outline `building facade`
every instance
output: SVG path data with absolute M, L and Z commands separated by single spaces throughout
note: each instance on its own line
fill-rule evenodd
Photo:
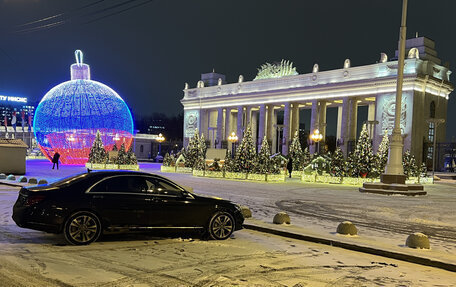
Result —
M 394 120 L 397 68 L 398 64 L 397 60 L 389 60 L 386 54 L 382 53 L 378 62 L 374 64 L 351 68 L 350 59 L 345 60 L 343 68 L 329 71 L 320 71 L 318 65 L 314 65 L 311 73 L 298 74 L 289 62 L 283 61 L 275 65 L 267 64 L 261 67 L 256 78 L 252 81 L 244 81 L 242 74 L 237 83 L 225 83 L 225 77 L 214 72 L 203 75 L 196 88 L 189 88 L 186 83 L 182 102 L 184 109 L 184 147 L 197 129 L 210 141 L 212 147 L 220 148 L 227 147 L 228 136 L 234 131 L 241 141 L 243 132 L 247 125 L 251 126 L 258 148 L 265 135 L 270 144 L 273 152 L 279 151 L 286 155 L 293 135 L 300 125 L 300 112 L 305 109 L 311 109 L 310 131 L 319 130 L 324 140 L 326 133 L 326 112 L 328 107 L 337 107 L 337 142 L 345 154 L 349 152 L 357 136 L 358 107 L 367 106 L 368 112 L 367 123 L 375 151 L 385 132 L 391 134 L 394 124 Z M 431 119 L 446 119 L 449 95 L 454 89 L 449 80 L 451 72 L 448 65 L 443 66 L 435 50 L 435 43 L 424 36 L 406 40 L 406 56 L 404 71 L 401 124 L 404 142 L 404 150 L 410 150 L 420 162 L 432 152 L 432 146 L 427 144 L 435 139 L 441 143 L 445 138 L 446 124 L 436 125 Z M 310 151 L 315 152 L 316 145 L 310 145 Z M 278 121 L 279 113 L 283 120 Z
M 30 148 L 37 144 L 34 138 L 32 125 L 34 111 L 37 103 L 32 103 L 25 97 L 0 95 L 0 138 L 15 139 L 22 139 Z

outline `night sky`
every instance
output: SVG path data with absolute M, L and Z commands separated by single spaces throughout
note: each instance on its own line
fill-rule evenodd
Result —
M 394 56 L 398 39 L 402 4 L 401 0 L 353 0 L 285 1 L 247 0 L 240 1 L 140 0 L 0 0 L 0 94 L 22 96 L 38 101 L 53 86 L 70 79 L 69 67 L 74 61 L 74 50 L 81 49 L 84 53 L 84 61 L 91 66 L 92 78 L 108 85 L 118 92 L 131 108 L 134 115 L 147 115 L 159 111 L 173 116 L 183 110 L 180 100 L 185 81 L 194 88 L 202 73 L 214 71 L 227 75 L 227 82 L 235 82 L 241 73 L 246 80 L 252 80 L 261 64 L 286 59 L 293 61 L 299 73 L 309 73 L 314 63 L 319 63 L 320 71 L 341 68 L 345 59 L 349 57 L 353 66 L 376 63 L 381 52 L 387 53 L 390 58 Z M 416 32 L 435 41 L 438 54 L 444 64 L 448 60 L 451 70 L 456 70 L 456 21 L 454 17 L 456 0 L 408 0 L 407 37 L 414 37 Z M 452 93 L 450 97 L 447 130 L 447 140 L 456 135 L 456 103 Z M 23 25 L 47 17 L 53 17 L 45 21 Z

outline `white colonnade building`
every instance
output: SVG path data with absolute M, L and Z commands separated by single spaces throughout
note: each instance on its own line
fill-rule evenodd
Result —
M 298 74 L 288 61 L 273 65 L 267 64 L 261 67 L 256 78 L 252 81 L 244 81 L 242 74 L 236 83 L 225 83 L 225 75 L 214 73 L 203 74 L 196 88 L 189 88 L 186 83 L 182 102 L 184 109 L 184 147 L 197 129 L 211 142 L 211 147 L 221 148 L 226 146 L 229 134 L 235 132 L 241 141 L 244 128 L 250 123 L 258 148 L 265 134 L 271 145 L 272 153 L 278 151 L 286 154 L 295 131 L 299 129 L 300 121 L 300 110 L 311 109 L 310 132 L 318 128 L 324 139 L 326 134 L 326 110 L 330 107 L 337 107 L 337 142 L 346 155 L 357 136 L 358 106 L 368 106 L 368 121 L 373 143 L 376 150 L 386 130 L 390 135 L 394 125 L 395 96 L 398 60 L 389 60 L 386 54 L 382 53 L 378 62 L 374 64 L 352 67 L 349 59 L 345 60 L 343 68 L 321 72 L 316 63 L 311 73 Z M 446 120 L 449 95 L 454 88 L 449 81 L 450 72 L 448 65 L 443 66 L 436 53 L 434 41 L 424 37 L 417 37 L 406 41 L 406 56 L 404 71 L 401 124 L 404 141 L 404 150 L 410 149 L 420 163 L 425 155 L 432 154 L 431 146 L 424 148 L 424 143 L 432 141 L 437 129 L 438 142 L 444 141 L 446 124 L 436 126 L 428 119 L 435 118 L 442 118 Z M 315 152 L 315 145 L 310 145 L 310 151 Z M 278 113 L 283 121 L 278 122 Z

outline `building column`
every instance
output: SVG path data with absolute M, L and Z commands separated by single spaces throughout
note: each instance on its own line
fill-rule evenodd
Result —
M 368 105 L 368 119 L 367 117 L 368 123 L 367 127 L 368 129 L 368 133 L 371 140 L 372 140 L 375 134 L 374 132 L 375 130 L 376 125 L 374 121 L 375 121 L 375 109 L 376 107 L 374 103 Z
M 314 131 L 314 130 L 318 129 L 319 124 L 318 122 L 319 118 L 318 107 L 318 102 L 317 100 L 313 100 L 312 102 L 311 115 L 311 120 L 310 124 L 309 135 L 312 135 Z M 309 145 L 309 151 L 312 155 L 313 154 L 316 152 L 316 144 L 312 142 L 312 143 L 313 144 Z
M 199 128 L 200 126 L 199 135 L 204 134 L 205 137 L 208 138 L 208 110 L 204 109 L 201 109 L 200 112 L 200 121 Z
M 350 151 L 348 150 L 350 141 L 352 146 L 356 140 L 357 118 L 357 98 L 344 98 L 343 100 L 341 120 L 341 137 L 340 135 L 342 141 L 340 146 L 345 156 L 347 156 Z M 353 146 L 350 147 L 353 148 Z
M 319 124 L 319 129 L 320 135 L 321 133 L 323 137 L 321 143 L 320 141 L 320 145 L 323 144 L 324 144 L 326 137 L 326 112 L 327 108 L 326 101 L 319 101 Z
M 300 114 L 299 103 L 293 103 L 291 121 L 291 127 L 290 138 L 292 139 L 297 131 L 299 131 L 299 127 L 300 117 L 299 119 Z
M 266 106 L 267 105 L 264 104 L 260 105 L 259 114 L 259 123 L 258 142 L 257 140 L 258 146 L 258 151 L 260 150 L 265 133 L 265 129 L 266 113 Z
M 231 130 L 231 108 L 228 108 L 228 106 L 225 110 L 225 134 L 224 138 L 227 142 L 229 137 L 232 131 Z
M 251 126 L 251 112 L 252 114 L 251 106 L 247 106 L 246 108 L 246 112 L 244 128 L 246 129 L 250 124 Z
M 216 148 L 220 149 L 222 145 L 223 133 L 223 108 L 221 107 L 217 109 L 217 121 L 216 140 Z
M 358 107 L 357 98 L 351 98 L 350 100 L 349 119 L 349 140 L 352 141 L 356 141 L 357 131 L 357 117 Z
M 290 140 L 290 114 L 291 104 L 288 102 L 284 104 L 284 117 L 283 130 L 282 149 L 282 154 L 287 156 L 288 152 L 288 144 Z
M 277 153 L 278 149 L 277 136 L 277 127 L 278 129 L 277 120 L 277 112 L 273 107 L 272 110 L 272 122 L 271 120 L 272 124 L 273 122 L 271 131 L 272 137 L 272 152 L 273 154 Z
M 258 141 L 257 140 L 257 127 L 258 129 L 257 120 L 258 115 L 259 117 L 259 112 L 257 111 L 253 111 L 252 109 L 251 114 L 251 120 L 250 124 L 252 136 L 252 140 L 254 145 L 257 145 Z
M 242 106 L 238 106 L 237 123 L 237 130 L 236 132 L 238 137 L 239 143 L 242 139 L 243 135 L 243 115 L 244 107 Z
M 338 106 L 337 123 L 336 140 L 336 141 L 341 142 L 341 138 L 342 122 L 342 106 Z

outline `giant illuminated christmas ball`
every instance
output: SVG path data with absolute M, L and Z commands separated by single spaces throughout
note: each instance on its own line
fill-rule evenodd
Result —
M 72 80 L 61 83 L 50 90 L 43 98 L 36 109 L 33 124 L 35 137 L 43 154 L 50 160 L 57 151 L 61 155 L 60 161 L 65 164 L 83 164 L 87 162 L 89 153 L 98 129 L 101 133 L 102 139 L 106 149 L 111 150 L 115 144 L 119 148 L 123 142 L 128 150 L 132 142 L 133 134 L 133 120 L 129 108 L 120 96 L 109 87 L 99 82 L 90 79 L 90 67 L 82 62 L 82 52 L 78 49 L 75 53 L 76 57 L 76 63 L 70 66 Z

